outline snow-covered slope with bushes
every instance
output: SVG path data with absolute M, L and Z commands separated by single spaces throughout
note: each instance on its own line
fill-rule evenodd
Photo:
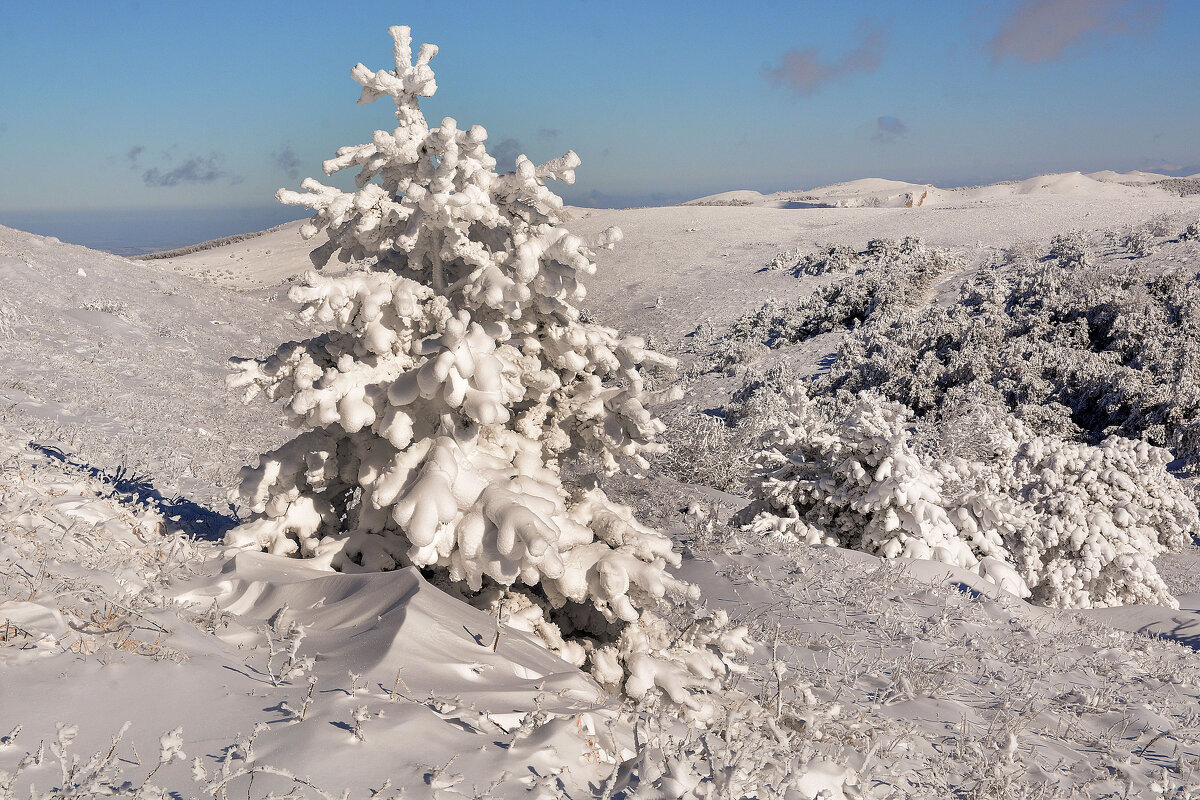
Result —
M 1066 359 L 1137 369 L 1069 313 L 1026 325 L 1049 341 L 1030 371 L 1049 393 L 1021 403 L 997 395 L 1011 383 L 1032 386 L 1019 362 L 971 383 L 921 337 L 940 308 L 978 307 L 963 281 L 1002 270 L 1080 285 L 1121 320 L 1157 319 L 1155 357 L 1186 366 L 1195 319 L 1189 284 L 1200 267 L 1200 196 L 1171 191 L 1153 176 L 1073 173 L 960 190 L 872 179 L 773 195 L 733 191 L 679 207 L 621 211 L 560 208 L 541 180 L 572 177 L 575 158 L 494 176 L 481 128 L 425 127 L 414 98 L 432 92 L 429 46 L 412 62 L 405 29 L 396 29 L 396 72 L 355 71 L 366 97 L 395 96 L 400 129 L 339 153 L 338 163 L 385 171 L 390 189 L 344 194 L 312 182 L 283 199 L 310 204 L 351 263 L 298 279 L 312 264 L 296 225 L 166 258 L 133 262 L 0 227 L 0 531 L 0 796 L 577 798 L 1188 797 L 1200 784 L 1200 594 L 1194 481 L 1154 443 L 1190 454 L 1186 386 L 1112 382 L 1148 424 L 1097 424 L 1056 389 Z M 877 386 L 855 385 L 857 358 L 902 327 L 918 362 L 909 387 L 899 360 L 877 359 Z M 242 356 L 242 381 L 288 403 L 291 422 L 318 426 L 289 443 L 277 409 L 223 387 L 229 356 Z M 625 455 L 624 473 L 598 475 L 577 457 L 582 446 L 611 468 Z M 387 470 L 421 473 L 376 503 Z M 245 474 L 243 505 L 228 499 L 237 469 L 267 455 Z M 655 605 L 669 583 L 701 604 Z M 798 377 L 822 403 L 789 408 Z M 598 582 L 559 584 L 609 558 Z M 887 391 L 908 410 L 868 393 L 834 397 L 835 388 Z M 403 156 L 413 141 L 440 155 L 427 161 Z M 978 416 L 963 412 L 963 392 L 982 404 Z M 667 424 L 645 414 L 653 394 Z M 411 527 L 421 502 L 437 514 Z M 1173 273 L 1171 292 L 1146 281 Z M 1127 295 L 1105 295 L 1115 274 Z
M 216 500 L 228 486 L 160 491 L 154 481 L 174 459 L 222 461 L 227 482 L 253 443 L 230 447 L 257 419 L 276 419 L 266 404 L 242 406 L 219 386 L 224 360 L 252 338 L 299 326 L 281 289 L 232 291 L 178 275 L 170 262 L 129 262 L 4 229 L 2 242 L 10 258 L 9 351 L 21 357 L 6 371 L 8 464 L 6 495 L 27 512 L 89 496 L 87 524 L 115 519 L 61 552 L 71 520 L 39 521 L 22 535 L 42 546 L 6 549 L 6 614 L 34 629 L 5 641 L 3 717 L 24 728 L 0 754 L 0 768 L 11 772 L 24 753 L 56 740 L 58 722 L 80 726 L 68 753 L 104 756 L 125 720 L 133 722 L 108 767 L 139 786 L 158 762 L 162 736 L 182 724 L 182 751 L 200 757 L 206 778 L 193 782 L 190 765 L 173 761 L 148 780 L 192 796 L 247 767 L 287 771 L 336 796 L 345 787 L 362 797 L 388 780 L 411 794 L 523 796 L 532 778 L 572 764 L 569 796 L 587 796 L 585 774 L 600 788 L 614 767 L 595 755 L 610 719 L 623 756 L 634 754 L 633 727 L 586 677 L 507 629 L 494 652 L 495 621 L 404 575 L 333 577 L 272 556 L 227 555 L 220 546 L 173 537 L 142 543 L 128 523 L 150 513 L 98 497 L 124 490 L 175 516 L 180 508 L 228 513 Z M 775 691 L 769 651 L 783 664 L 789 714 L 807 707 L 813 775 L 849 770 L 905 795 L 926 796 L 969 786 L 999 797 L 1049 776 L 1059 796 L 1102 796 L 1167 778 L 1186 783 L 1196 698 L 1195 607 L 1181 569 L 1164 574 L 1178 594 L 1179 611 L 1136 606 L 1088 612 L 1089 617 L 1029 606 L 970 573 L 924 561 L 886 567 L 874 557 L 836 549 L 775 551 L 722 523 L 739 498 L 656 478 L 611 487 L 686 547 L 681 577 L 699 585 L 709 604 L 749 621 L 764 644 L 750 673 L 769 701 Z M 842 209 L 849 231 L 802 217 L 762 242 L 749 235 L 766 224 L 751 207 L 593 212 L 571 224 L 584 228 L 616 223 L 626 229 L 626 249 L 605 253 L 584 305 L 692 360 L 690 331 L 707 315 L 727 325 L 770 293 L 799 295 L 822 279 L 762 270 L 775 255 L 804 243 L 795 233 L 863 246 L 854 231 L 907 231 L 909 209 Z M 68 287 L 99 277 L 101 294 L 147 318 L 185 300 L 198 306 L 171 315 L 180 338 L 195 342 L 188 358 L 165 358 L 160 342 L 108 310 L 83 315 L 118 345 L 78 352 L 58 374 L 36 343 L 54 342 L 58 325 L 90 300 L 74 291 L 46 292 L 40 274 Z M 980 240 L 991 222 L 986 208 L 931 237 L 967 262 L 1027 238 L 1048 240 L 1081 219 L 1068 206 L 1043 230 Z M 163 584 L 114 583 L 131 558 L 164 561 Z M 55 755 L 47 748 L 42 767 L 27 765 L 18 784 L 49 788 L 62 780 Z M 711 375 L 696 380 L 695 395 L 727 400 L 746 376 Z M 705 241 L 682 220 L 672 229 L 654 222 L 698 212 L 716 214 Z M 127 399 L 124 410 L 75 375 L 109 376 Z M 694 498 L 699 512 L 716 498 L 724 502 L 719 524 L 677 511 Z M 295 779 L 259 771 L 253 792 L 287 791 Z M 288 680 L 269 677 L 288 662 L 292 621 L 304 632 Z M 72 411 L 78 427 L 55 429 L 45 413 L 52 403 Z M 106 589 L 85 599 L 59 594 L 66 578 Z M 657 275 L 636 266 L 628 248 L 641 246 L 664 266 Z M 527 738 L 514 725 L 541 702 L 544 722 Z M 212 382 L 190 391 L 178 372 L 206 368 Z M 634 304 L 620 285 L 635 273 L 649 302 Z M 351 780 L 338 765 L 349 756 L 373 765 Z M 729 286 L 720 303 L 695 304 L 721 278 Z M 1149 204 L 1140 219 L 1197 210 Z M 255 737 L 249 763 L 235 742 L 253 737 L 256 722 L 269 726 Z M 290 611 L 275 619 L 273 659 L 267 623 L 286 602 Z M 1153 257 L 1172 263 L 1187 256 L 1161 247 Z M 1144 630 L 1177 640 L 1163 643 L 1124 631 Z M 10 384 L 40 388 L 39 403 Z M 187 436 L 188 426 L 223 437 Z M 642 738 L 659 723 L 643 716 Z M 508 769 L 512 782 L 489 788 Z M 128 327 L 111 334 L 110 316 Z M 27 574 L 42 578 L 33 596 Z M 310 674 L 318 679 L 305 709 Z M 230 784 L 245 792 L 245 774 Z M 168 291 L 149 295 L 154 280 Z
M 0 546 L 0 668 L 4 689 L 0 706 L 6 737 L 0 741 L 0 797 L 27 797 L 29 785 L 58 796 L 92 797 L 135 790 L 157 797 L 154 787 L 200 798 L 253 787 L 257 797 L 299 789 L 301 796 L 369 796 L 371 788 L 465 783 L 478 796 L 524 796 L 530 767 L 551 773 L 570 762 L 579 781 L 607 776 L 603 746 L 617 755 L 632 742 L 608 739 L 617 704 L 592 681 L 526 636 L 428 585 L 415 570 L 385 575 L 341 575 L 266 555 L 230 552 L 170 531 L 158 503 L 121 491 L 116 480 L 26 448 L 19 428 L 4 426 L 0 500 L 6 531 Z M 159 765 L 160 739 L 171 740 L 182 757 Z

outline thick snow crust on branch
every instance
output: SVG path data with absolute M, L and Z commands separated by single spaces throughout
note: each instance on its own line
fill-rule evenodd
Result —
M 568 661 L 587 668 L 602 684 L 638 697 L 659 689 L 698 719 L 712 718 L 701 690 L 716 689 L 732 658 L 749 650 L 744 631 L 725 624 L 696 627 L 685 637 L 651 612 L 664 597 L 695 593 L 666 572 L 680 561 L 668 538 L 640 523 L 596 486 L 567 492 L 558 475 L 561 454 L 591 456 L 608 472 L 627 462 L 645 468 L 663 425 L 651 416 L 641 368 L 675 364 L 647 349 L 643 340 L 579 319 L 583 278 L 595 272 L 594 247 L 611 247 L 621 236 L 614 228 L 589 245 L 560 225 L 561 200 L 544 185 L 548 177 L 571 182 L 580 159 L 572 152 L 538 167 L 521 155 L 512 174 L 497 175 L 482 126 L 462 130 L 452 118 L 428 128 L 417 102 L 437 89 L 429 62 L 437 50 L 425 44 L 412 62 L 409 29 L 395 26 L 395 70 L 372 72 L 360 64 L 351 73 L 363 87 L 360 103 L 393 97 L 398 125 L 392 132 L 376 131 L 370 143 L 343 148 L 323 166 L 327 174 L 358 166 L 357 192 L 347 193 L 306 178 L 302 192 L 279 190 L 277 198 L 315 211 L 302 236 L 328 235 L 312 256 L 320 267 L 336 252 L 352 269 L 334 278 L 311 271 L 290 293 L 306 318 L 324 322 L 331 330 L 306 341 L 287 343 L 263 360 L 237 360 L 231 386 L 281 402 L 301 434 L 243 471 L 241 493 L 254 518 L 228 534 L 230 544 L 314 560 L 338 571 L 387 570 L 412 565 L 481 606 L 494 608 L 508 624 L 531 631 Z
M 1095 446 L 1036 433 L 1018 418 L 980 406 L 969 415 L 979 457 L 935 459 L 919 451 L 909 409 L 865 392 L 840 408 L 833 401 L 813 400 L 797 385 L 789 421 L 766 439 L 757 459 L 751 504 L 740 513 L 745 529 L 809 543 L 844 546 L 884 556 L 934 559 L 974 570 L 1012 593 L 1054 607 L 1084 607 L 1147 603 L 1178 606 L 1151 562 L 1164 551 L 1181 549 L 1188 534 L 1200 528 L 1196 507 L 1166 467 L 1171 455 L 1162 448 L 1113 436 Z

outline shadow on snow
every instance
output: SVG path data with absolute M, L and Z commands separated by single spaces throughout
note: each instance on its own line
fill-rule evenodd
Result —
M 125 502 L 144 503 L 161 513 L 165 518 L 191 537 L 208 541 L 220 541 L 228 531 L 241 522 L 234 513 L 223 514 L 181 496 L 170 498 L 165 497 L 154 485 L 150 477 L 145 475 L 137 475 L 122 467 L 112 470 L 105 470 L 84 462 L 56 447 L 30 441 L 28 446 L 31 450 L 79 471 L 111 487 L 110 497 L 115 497 Z

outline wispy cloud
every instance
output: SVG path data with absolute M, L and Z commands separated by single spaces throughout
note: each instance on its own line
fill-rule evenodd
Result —
M 765 78 L 787 86 L 803 96 L 812 95 L 827 85 L 855 73 L 869 73 L 879 68 L 889 40 L 883 28 L 874 23 L 864 23 L 861 27 L 859 44 L 836 60 L 826 60 L 817 49 L 812 47 L 789 51 L 782 56 L 778 65 L 767 68 L 764 72 Z
M 143 182 L 149 187 L 171 187 L 183 184 L 203 184 L 212 183 L 222 178 L 231 176 L 220 167 L 216 157 L 201 157 L 193 156 L 171 169 L 165 170 L 155 167 L 148 169 L 142 173 Z
M 909 129 L 907 125 L 897 117 L 889 115 L 877 117 L 876 124 L 876 129 L 872 137 L 873 141 L 883 144 L 889 144 L 906 135 Z
M 141 159 L 147 148 L 142 145 L 135 145 L 125 154 L 131 170 L 140 172 L 143 183 L 149 187 L 172 187 L 184 184 L 209 184 L 227 177 L 231 185 L 241 183 L 243 179 L 223 168 L 222 157 L 216 154 L 207 157 L 191 156 L 176 164 L 168 153 L 163 153 L 163 157 L 168 163 L 162 166 L 143 167 Z
M 272 154 L 276 165 L 287 174 L 290 178 L 294 179 L 299 177 L 299 173 L 300 159 L 289 145 L 285 145 L 282 149 Z
M 557 139 L 560 134 L 560 130 L 552 128 L 543 127 L 538 130 L 537 135 L 540 140 L 549 141 Z
M 501 173 L 514 171 L 516 159 L 522 152 L 522 146 L 516 139 L 508 138 L 499 142 L 489 153 L 497 160 L 496 172 Z
M 987 45 L 994 65 L 1008 58 L 1030 64 L 1058 60 L 1097 40 L 1113 36 L 1146 34 L 1160 21 L 1164 3 L 1160 0 L 1023 0 L 1004 21 Z

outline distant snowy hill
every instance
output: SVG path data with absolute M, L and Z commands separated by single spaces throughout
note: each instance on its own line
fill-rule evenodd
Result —
M 748 190 L 732 191 L 696 199 L 684 205 L 746 205 L 782 208 L 794 208 L 808 205 L 844 208 L 865 207 L 896 207 L 955 206 L 980 201 L 995 202 L 1018 196 L 1041 195 L 1068 196 L 1093 199 L 1110 198 L 1156 197 L 1171 194 L 1170 189 L 1155 184 L 1171 180 L 1170 176 L 1140 172 L 1120 173 L 1104 171 L 1086 174 L 1075 172 L 1038 176 L 1020 181 L 1010 181 L 975 187 L 942 188 L 931 185 L 876 178 L 868 178 L 834 184 L 801 191 L 786 191 L 765 195 Z

